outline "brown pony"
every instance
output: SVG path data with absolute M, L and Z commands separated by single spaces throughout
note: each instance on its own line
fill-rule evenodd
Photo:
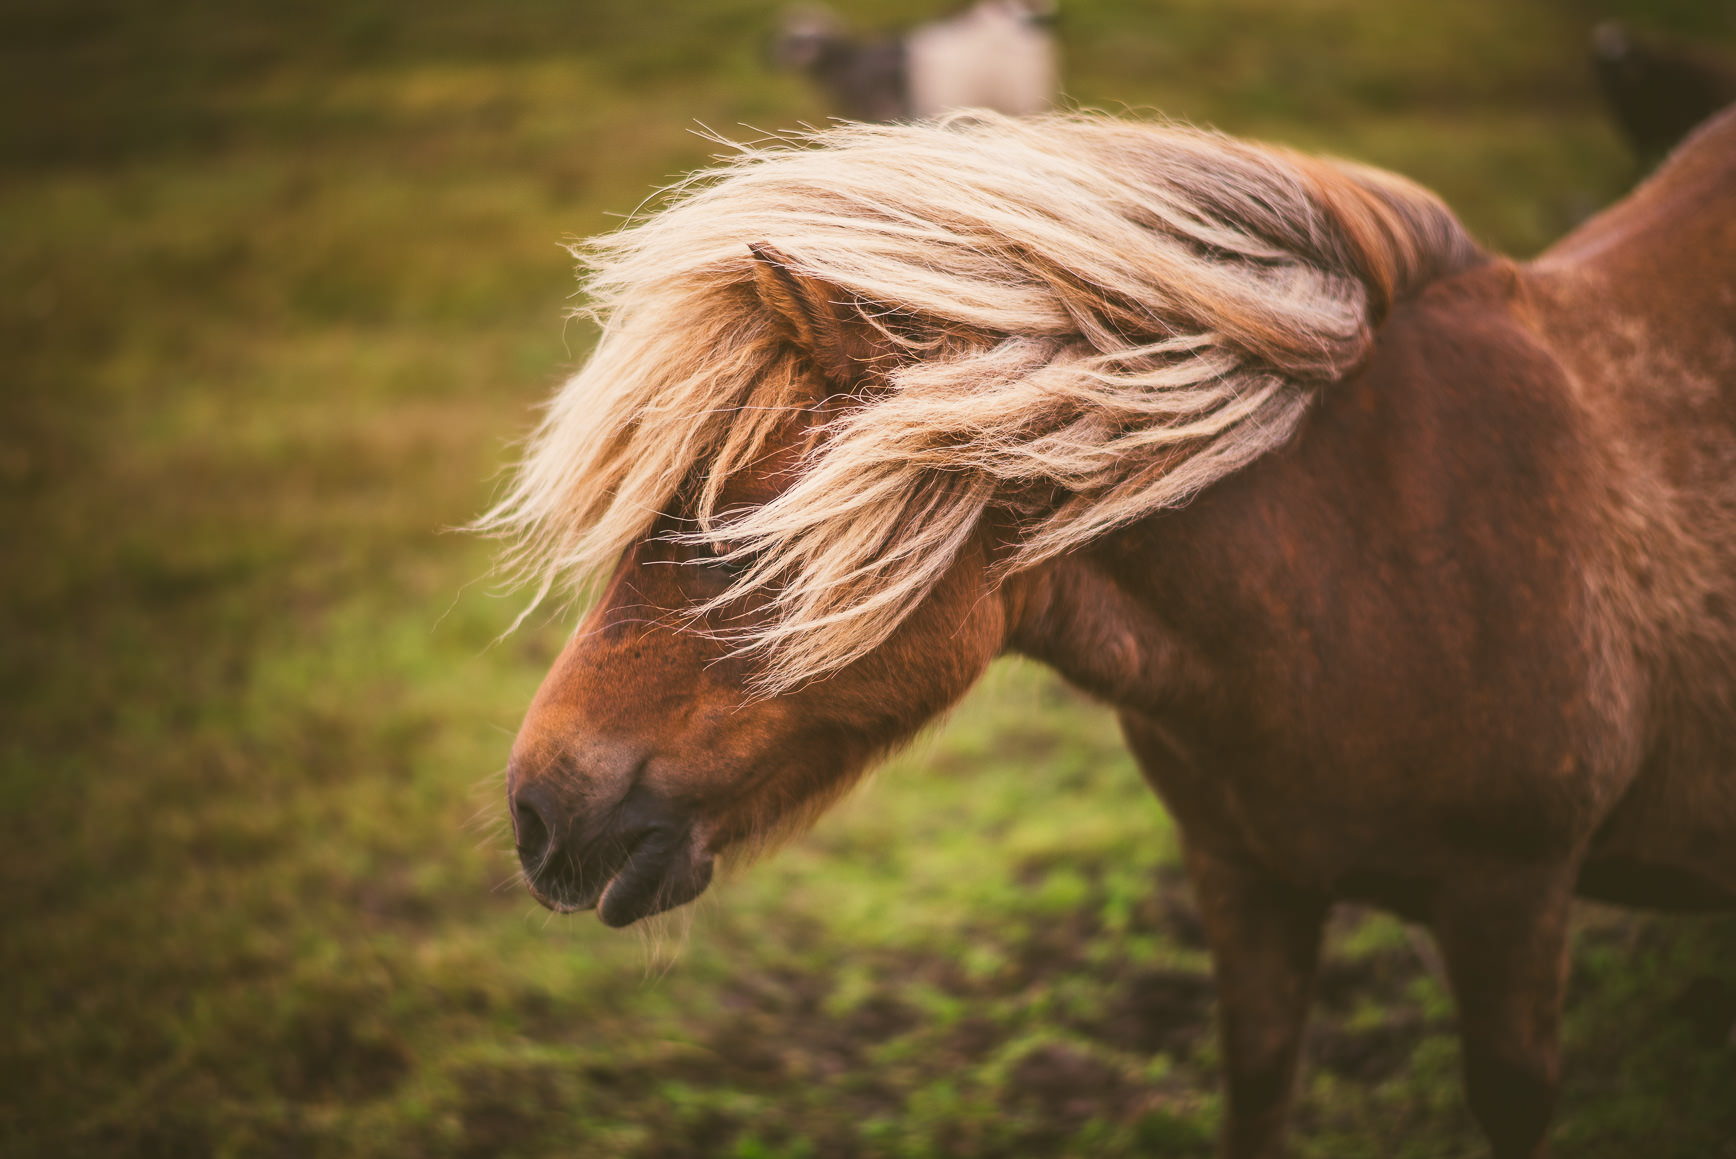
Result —
M 1390 174 L 1172 127 L 1076 116 L 847 127 L 745 153 L 684 188 L 671 206 L 591 249 L 600 346 L 554 402 L 509 495 L 483 523 L 514 534 L 542 589 L 571 572 L 612 575 L 530 706 L 507 774 L 511 818 L 527 882 L 542 903 L 624 925 L 697 896 L 723 851 L 755 846 L 808 820 L 876 758 L 957 701 L 997 654 L 1036 657 L 1114 707 L 1146 777 L 1176 817 L 1214 958 L 1228 1096 L 1226 1155 L 1278 1154 L 1324 917 L 1336 898 L 1377 902 L 1434 929 L 1458 1004 L 1470 1106 L 1502 1159 L 1547 1153 L 1572 896 L 1681 908 L 1736 903 L 1736 113 L 1705 127 L 1637 192 L 1529 264 L 1484 255 L 1434 197 Z

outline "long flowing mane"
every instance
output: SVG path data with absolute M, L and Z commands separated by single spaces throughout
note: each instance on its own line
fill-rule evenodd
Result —
M 583 246 L 589 313 L 602 327 L 596 351 L 553 400 L 507 493 L 478 525 L 516 540 L 513 561 L 543 596 L 565 576 L 581 583 L 608 569 L 665 514 L 745 565 L 720 605 L 758 589 L 770 611 L 735 641 L 764 660 L 762 687 L 773 692 L 840 667 L 880 644 L 937 583 L 992 508 L 1010 512 L 1018 535 L 1004 569 L 1023 569 L 1188 498 L 1291 437 L 1313 396 L 1360 363 L 1393 301 L 1481 257 L 1453 215 L 1430 193 L 1389 173 L 1181 127 L 1074 114 L 1021 119 L 973 113 L 926 124 L 841 126 L 750 148 L 680 184 L 660 212 Z M 894 367 L 839 406 L 833 401 L 790 486 L 772 501 L 744 511 L 723 508 L 722 485 L 819 402 L 813 380 L 753 291 L 754 242 L 771 243 L 807 276 L 826 281 L 896 354 Z

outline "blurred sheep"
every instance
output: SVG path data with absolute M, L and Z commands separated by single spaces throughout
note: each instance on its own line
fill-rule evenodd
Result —
M 774 59 L 782 67 L 803 71 L 832 98 L 842 114 L 856 120 L 887 121 L 930 116 L 957 108 L 984 107 L 1015 115 L 1040 112 L 1051 106 L 1058 89 L 1058 64 L 1053 30 L 1054 0 L 983 0 L 946 19 L 917 26 L 900 36 L 868 39 L 847 35 L 831 12 L 813 7 L 790 12 L 774 46 Z
M 1642 164 L 1650 165 L 1661 159 L 1696 126 L 1724 107 L 1736 102 L 1736 64 L 1695 46 L 1658 42 L 1636 37 L 1618 23 L 1606 21 L 1593 32 L 1593 62 L 1598 84 L 1623 132 Z

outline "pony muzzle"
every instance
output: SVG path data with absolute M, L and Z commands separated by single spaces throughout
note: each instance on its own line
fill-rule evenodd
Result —
M 515 843 L 527 887 L 539 903 L 556 912 L 576 912 L 596 908 L 603 923 L 617 928 L 694 899 L 707 887 L 712 877 L 713 857 L 698 838 L 693 823 L 641 784 L 633 786 L 613 807 L 598 811 L 598 824 L 591 826 L 547 784 L 520 783 L 508 791 Z

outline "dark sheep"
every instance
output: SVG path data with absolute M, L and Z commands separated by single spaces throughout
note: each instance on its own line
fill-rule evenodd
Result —
M 906 49 L 901 37 L 855 38 L 843 32 L 830 12 L 818 9 L 803 9 L 789 14 L 773 48 L 773 59 L 779 67 L 803 72 L 830 96 L 841 114 L 851 119 L 871 121 L 894 121 L 909 116 Z
M 844 32 L 831 12 L 813 7 L 789 13 L 772 51 L 780 67 L 801 71 L 830 96 L 840 114 L 855 120 L 884 121 L 931 116 L 956 108 L 981 107 L 1013 114 L 1040 113 L 1052 103 L 1057 90 L 1057 57 L 1052 29 L 1053 5 L 1042 0 L 983 0 L 949 18 L 917 26 L 899 35 L 863 39 Z

